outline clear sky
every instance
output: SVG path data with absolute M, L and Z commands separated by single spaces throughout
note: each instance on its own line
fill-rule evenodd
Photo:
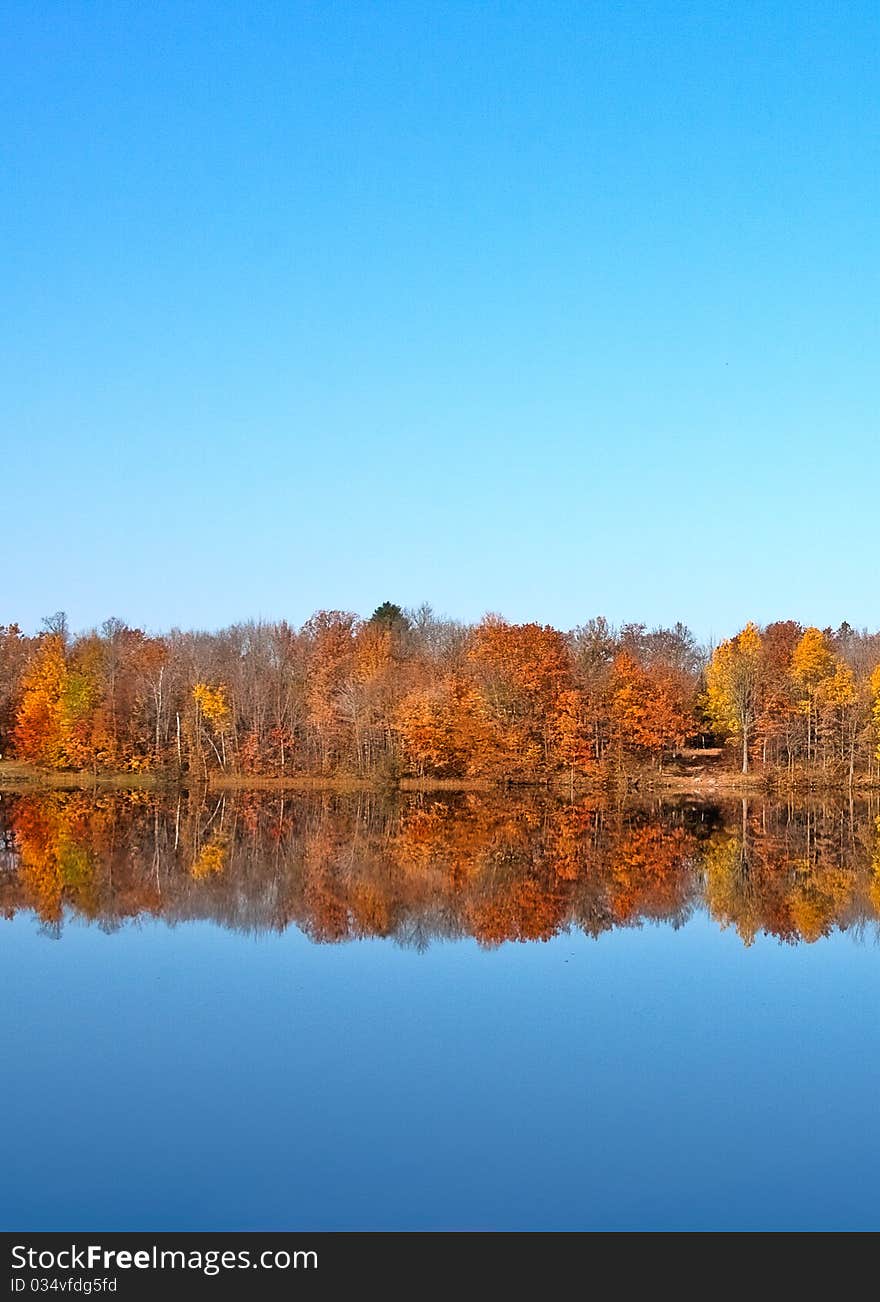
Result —
M 655 623 L 684 619 L 702 636 L 727 634 L 749 617 L 880 625 L 877 573 L 880 7 L 871 3 L 650 0 L 348 3 L 0 2 L 2 150 L 0 365 L 2 621 L 36 628 L 42 615 L 64 607 L 76 629 L 114 614 L 145 627 L 215 626 L 252 615 L 301 621 L 322 605 L 368 612 L 384 598 L 473 619 L 488 609 L 568 627 L 596 614 Z

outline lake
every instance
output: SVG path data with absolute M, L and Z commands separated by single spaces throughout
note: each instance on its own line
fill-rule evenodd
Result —
M 49 792 L 0 798 L 0 928 L 3 1157 L 0 1227 L 11 1230 L 530 1229 L 877 1229 L 880 1158 L 880 823 L 868 803 L 650 803 L 629 806 L 533 796 L 238 793 L 214 796 Z

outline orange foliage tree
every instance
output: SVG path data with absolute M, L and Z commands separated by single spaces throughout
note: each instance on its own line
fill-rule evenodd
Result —
M 693 727 L 693 715 L 686 700 L 687 686 L 668 670 L 652 673 L 638 665 L 630 654 L 623 652 L 614 661 L 611 684 L 611 718 L 613 734 L 621 751 L 627 750 L 661 760 L 664 752 L 681 746 L 688 733 Z

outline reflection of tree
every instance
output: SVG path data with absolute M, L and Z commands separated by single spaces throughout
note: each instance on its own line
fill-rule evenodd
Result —
M 770 808 L 748 809 L 744 802 L 741 823 L 731 824 L 717 837 L 704 858 L 707 903 L 713 916 L 724 925 L 733 925 L 748 945 L 761 930 L 788 942 L 815 941 L 836 927 L 844 928 L 861 919 L 876 916 L 877 909 L 870 896 L 869 853 L 859 829 L 870 824 L 865 816 L 857 824 L 851 811 L 838 807 Z
M 19 874 L 25 898 L 44 922 L 58 921 L 62 914 L 63 879 L 60 862 L 58 826 L 52 805 L 27 804 L 19 808 L 16 823 L 16 839 L 20 856 Z
M 491 945 L 508 940 L 547 940 L 563 927 L 566 916 L 566 895 L 557 884 L 541 875 L 519 871 L 508 871 L 502 862 L 488 870 L 468 897 L 465 914 L 469 930 L 482 944 Z
M 203 844 L 190 869 L 191 875 L 198 881 L 215 874 L 223 872 L 227 864 L 229 849 L 227 838 L 220 833 L 216 833 L 211 839 Z
M 65 905 L 85 917 L 103 920 L 113 916 L 131 916 L 157 908 L 156 884 L 144 872 L 156 834 L 150 799 L 142 795 L 93 797 L 83 792 L 56 792 L 15 798 L 12 803 L 8 835 L 17 857 L 17 884 L 27 906 L 33 908 L 44 922 L 60 922 Z
M 880 815 L 874 819 L 874 826 L 875 834 L 872 841 L 871 850 L 871 877 L 869 889 L 869 898 L 875 913 L 880 914 Z
M 747 944 L 763 931 L 788 942 L 817 939 L 833 930 L 875 919 L 880 909 L 880 825 L 866 811 L 848 807 L 775 807 L 753 804 L 727 809 L 609 808 L 592 799 L 569 803 L 546 798 L 467 794 L 397 797 L 390 803 L 371 793 L 290 797 L 267 793 L 166 800 L 153 794 L 90 796 L 80 791 L 10 797 L 0 831 L 0 906 L 7 914 L 30 907 L 48 927 L 58 927 L 67 911 L 97 921 L 108 930 L 137 914 L 156 913 L 171 921 L 209 917 L 226 926 L 256 932 L 296 925 L 320 942 L 376 936 L 422 946 L 434 938 L 470 935 L 489 947 L 511 940 L 545 940 L 570 927 L 594 936 L 613 927 L 655 919 L 680 923 L 702 902 L 719 924 L 733 926 Z
M 726 829 L 715 837 L 706 850 L 703 860 L 706 902 L 713 917 L 725 926 L 734 925 L 746 945 L 752 944 L 760 927 L 759 914 L 755 907 L 754 886 L 743 851 L 743 842 L 733 829 Z
M 690 856 L 694 848 L 693 836 L 680 826 L 665 827 L 658 821 L 626 829 L 620 837 L 611 867 L 612 906 L 615 917 L 621 921 L 630 921 L 639 917 L 676 917 L 684 912 L 691 893 Z

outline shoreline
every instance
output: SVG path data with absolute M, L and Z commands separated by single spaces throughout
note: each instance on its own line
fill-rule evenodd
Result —
M 693 775 L 677 772 L 659 773 L 655 770 L 639 770 L 605 782 L 576 779 L 574 783 L 562 774 L 550 780 L 530 783 L 479 778 L 401 778 L 391 782 L 342 774 L 324 776 L 306 774 L 286 776 L 210 774 L 207 782 L 182 781 L 174 774 L 146 772 L 142 773 L 40 770 L 14 761 L 0 761 L 0 793 L 18 794 L 45 791 L 76 791 L 97 792 L 130 791 L 175 793 L 184 790 L 200 789 L 212 792 L 277 792 L 380 793 L 474 793 L 507 795 L 529 792 L 560 796 L 604 793 L 630 798 L 669 794 L 704 799 L 758 796 L 777 798 L 825 795 L 842 797 L 877 792 L 878 784 L 863 776 L 852 783 L 802 780 L 781 783 L 774 774 L 743 774 L 723 769 Z

